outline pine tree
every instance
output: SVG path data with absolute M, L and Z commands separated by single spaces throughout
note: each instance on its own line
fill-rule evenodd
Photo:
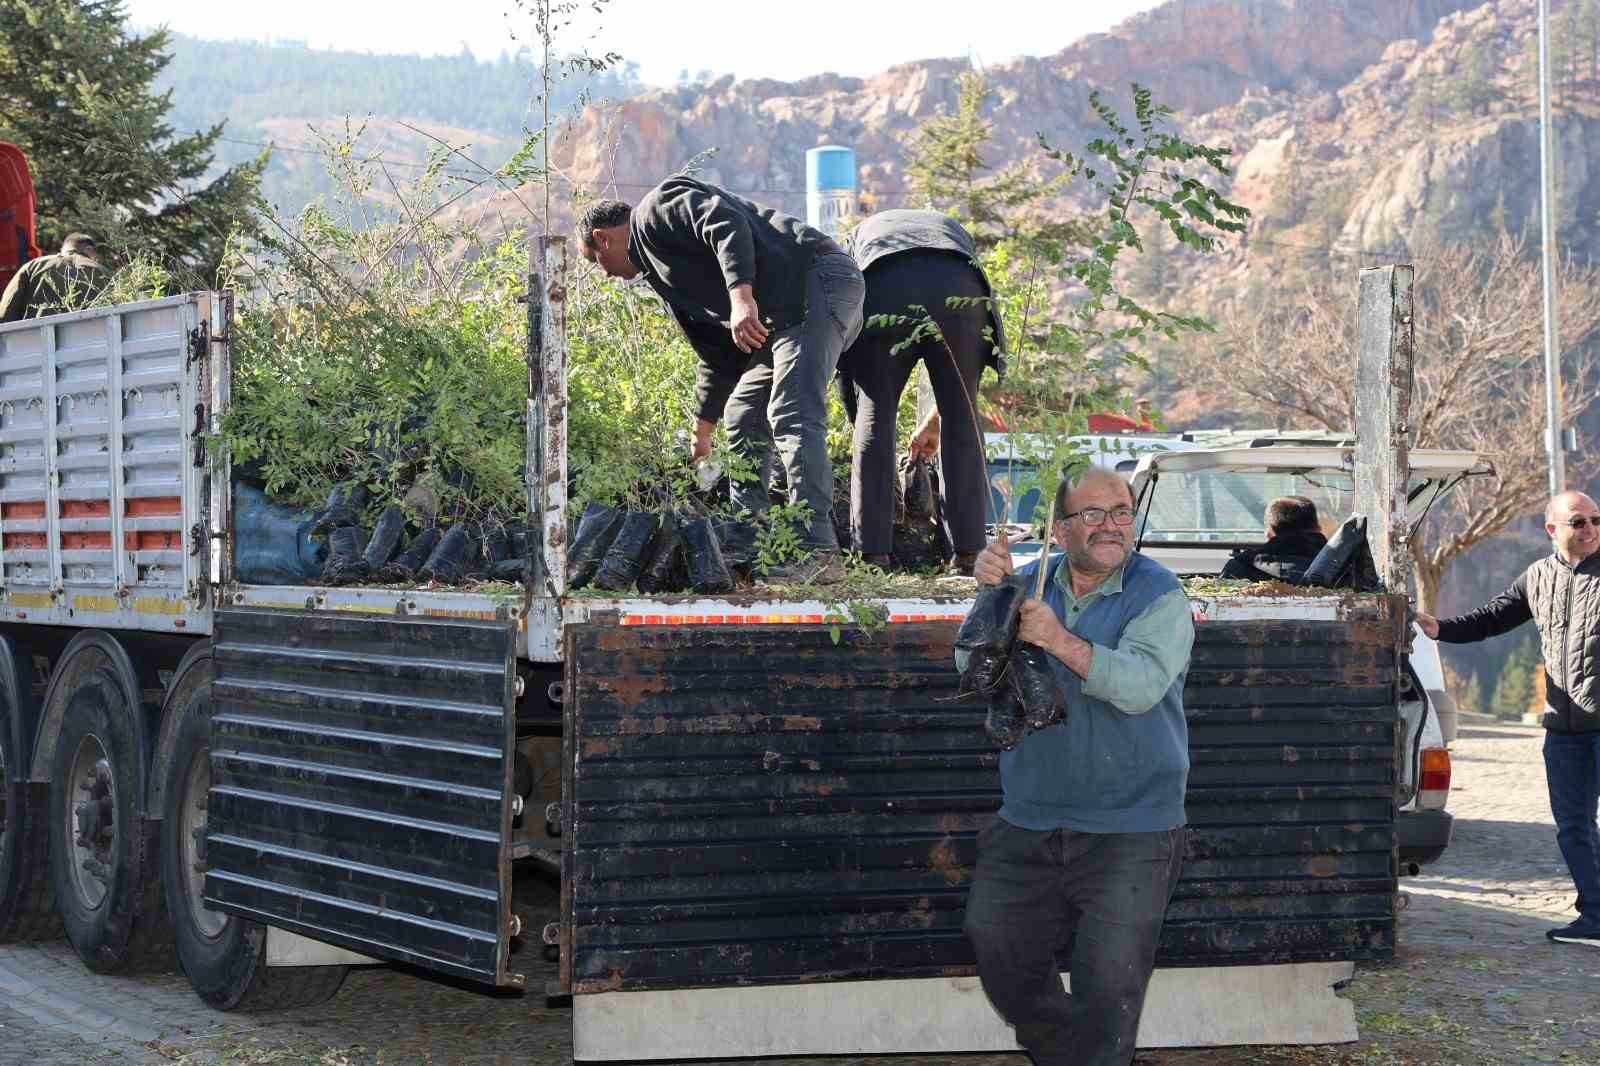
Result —
M 1451 75 L 1444 88 L 1444 98 L 1451 110 L 1460 113 L 1478 113 L 1485 110 L 1500 94 L 1493 82 L 1495 64 L 1486 48 L 1474 41 L 1462 50 Z
M 982 113 L 993 93 L 983 72 L 973 69 L 959 74 L 957 104 L 953 113 L 943 113 L 922 123 L 910 142 L 906 170 L 917 204 L 950 211 L 971 231 L 981 250 L 991 248 L 1008 237 L 1026 236 L 1052 240 L 1068 239 L 1080 230 L 1075 224 L 1049 224 L 1030 216 L 1029 207 L 1046 203 L 1063 187 L 1059 179 L 1042 180 L 1030 167 L 1016 166 L 996 173 L 982 156 L 994 126 Z
M 1478 674 L 1475 672 L 1469 675 L 1465 683 L 1458 688 L 1457 706 L 1459 711 L 1469 713 L 1484 713 L 1485 705 L 1482 685 Z
M 1493 713 L 1498 717 L 1515 720 L 1520 718 L 1533 700 L 1534 668 L 1538 661 L 1537 637 L 1530 631 L 1515 646 L 1505 662 L 1496 681 L 1490 703 Z
M 1440 94 L 1436 76 L 1424 71 L 1417 77 L 1407 104 L 1406 118 L 1415 126 L 1430 133 L 1434 130 L 1440 107 Z
M 152 83 L 169 61 L 164 30 L 141 36 L 124 31 L 121 0 L 0 0 L 0 139 L 17 144 L 28 157 L 37 190 L 41 248 L 53 250 L 68 231 L 85 230 L 122 255 L 143 254 L 199 275 L 183 280 L 211 284 L 231 232 L 248 224 L 265 155 L 231 168 L 205 183 L 222 125 L 191 134 L 178 134 L 169 126 L 170 94 L 154 92 Z

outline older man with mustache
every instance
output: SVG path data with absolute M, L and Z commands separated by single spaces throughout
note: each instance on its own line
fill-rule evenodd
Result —
M 1038 1066 L 1125 1066 L 1130 1062 L 1164 915 L 1180 873 L 1185 841 L 1184 799 L 1189 760 L 1182 692 L 1194 636 L 1191 608 L 1175 575 L 1132 549 L 1133 504 L 1127 482 L 1111 471 L 1092 467 L 1057 492 L 1054 538 L 1065 556 L 1024 566 L 1023 577 L 1048 564 L 1045 597 L 1024 604 L 1019 637 L 1044 649 L 1067 710 L 1064 721 L 1032 733 L 1000 757 L 1003 805 L 979 838 L 979 856 L 964 926 L 974 947 L 984 990 Z M 1010 550 L 1003 536 L 978 555 L 973 574 L 981 584 L 997 584 L 1013 570 Z M 1062 987 L 1055 952 L 1075 930 L 1069 996 Z
M 1596 822 L 1600 801 L 1600 507 L 1584 492 L 1564 492 L 1553 497 L 1546 506 L 1545 525 L 1554 552 L 1534 562 L 1504 593 L 1467 615 L 1441 620 L 1419 611 L 1417 621 L 1427 636 L 1449 643 L 1473 642 L 1504 633 L 1532 619 L 1537 626 L 1546 670 L 1543 751 L 1551 809 L 1557 830 L 1557 842 L 1576 887 L 1579 919 L 1545 934 L 1556 942 L 1600 947 L 1600 826 Z

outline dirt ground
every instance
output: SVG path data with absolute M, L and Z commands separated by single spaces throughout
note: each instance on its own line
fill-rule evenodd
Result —
M 1360 967 L 1344 993 L 1356 1003 L 1361 1039 L 1349 1046 L 1156 1050 L 1140 1052 L 1140 1066 L 1253 1066 L 1260 1063 L 1317 1066 L 1491 1066 L 1534 1063 L 1600 1063 L 1600 951 L 1546 941 L 1544 930 L 1571 919 L 1572 889 L 1557 851 L 1543 783 L 1539 729 L 1477 722 L 1466 724 L 1453 748 L 1455 835 L 1445 859 L 1401 883 L 1407 905 L 1401 916 L 1399 956 L 1388 964 Z M 198 1004 L 179 975 L 90 980 L 65 944 L 0 947 L 0 1066 L 65 1066 L 78 1063 L 287 1064 L 338 1066 L 517 1063 L 521 1066 L 554 1066 L 571 1062 L 568 1011 L 535 995 L 502 997 L 385 968 L 353 971 L 343 990 L 329 1003 L 315 1009 L 251 1018 L 213 1013 Z M 838 1057 L 758 1060 L 770 1066 L 1027 1066 L 1024 1055 Z M 553 963 L 526 965 L 534 989 L 555 975 Z M 533 905 L 555 908 L 548 886 L 524 885 Z

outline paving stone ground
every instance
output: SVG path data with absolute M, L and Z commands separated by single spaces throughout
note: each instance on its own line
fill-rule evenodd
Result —
M 1454 747 L 1454 777 L 1450 806 L 1457 818 L 1453 843 L 1443 860 L 1401 884 L 1409 905 L 1401 915 L 1400 950 L 1394 962 L 1360 969 L 1345 994 L 1355 1001 L 1361 1026 L 1359 1043 L 1334 1047 L 1203 1049 L 1141 1052 L 1139 1066 L 1447 1066 L 1518 1066 L 1530 1063 L 1600 1064 L 1600 951 L 1548 943 L 1544 930 L 1571 919 L 1572 890 L 1556 848 L 1544 785 L 1538 728 L 1479 723 L 1466 723 Z M 249 1018 L 205 1009 L 178 974 L 115 978 L 91 977 L 64 943 L 0 947 L 0 1066 L 77 1066 L 82 1063 L 263 1065 L 496 1064 L 556 1066 L 570 1062 L 569 1013 L 537 994 L 495 997 L 463 985 L 386 968 L 354 969 L 341 992 L 323 1007 Z M 759 1060 L 768 1066 L 1027 1066 L 1022 1055 L 916 1056 Z M 556 900 L 550 885 L 531 879 L 518 885 L 525 908 L 554 915 Z M 535 957 L 519 965 L 537 990 L 554 976 L 554 964 Z

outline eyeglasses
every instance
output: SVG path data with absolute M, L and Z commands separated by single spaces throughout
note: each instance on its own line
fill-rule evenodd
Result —
M 1575 530 L 1584 528 L 1587 525 L 1594 528 L 1600 528 L 1600 516 L 1575 516 L 1568 519 L 1564 524 L 1570 528 Z
M 1079 517 L 1085 526 L 1101 526 L 1106 520 L 1108 515 L 1115 524 L 1121 526 L 1127 526 L 1132 524 L 1134 517 L 1134 509 L 1127 507 L 1119 507 L 1109 511 L 1101 508 L 1085 508 L 1078 511 L 1065 514 L 1062 520 L 1069 520 L 1074 517 Z

